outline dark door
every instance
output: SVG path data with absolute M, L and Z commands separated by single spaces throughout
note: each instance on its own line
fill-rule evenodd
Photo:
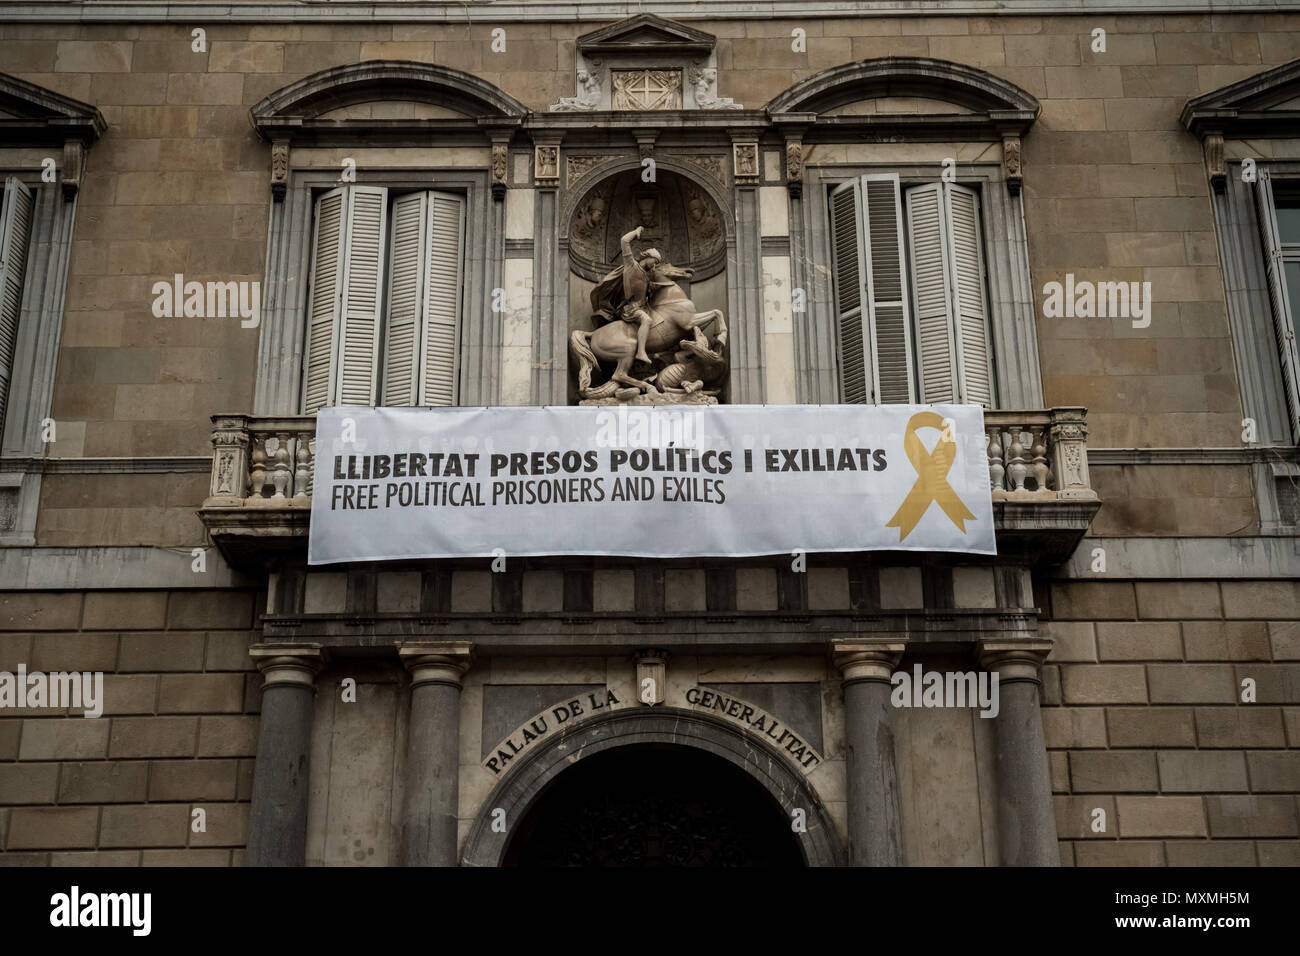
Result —
M 515 831 L 503 862 L 508 866 L 678 867 L 784 867 L 805 865 L 788 817 L 758 782 L 724 759 L 689 747 L 626 747 L 584 758 L 559 775 L 537 800 Z

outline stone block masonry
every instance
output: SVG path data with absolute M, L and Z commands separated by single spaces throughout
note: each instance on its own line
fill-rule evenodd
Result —
M 1300 720 L 1300 668 L 1290 635 L 1295 632 L 1300 583 L 1289 581 L 1188 581 L 1053 582 L 1043 628 L 1056 642 L 1044 670 L 1059 672 L 1060 698 L 1042 710 L 1046 743 L 1054 765 L 1053 784 L 1063 862 L 1081 866 L 1132 865 L 1294 865 L 1299 862 Z
M 258 636 L 252 629 L 261 599 L 249 590 L 159 591 L 28 592 L 0 597 L 0 669 L 12 670 L 22 660 L 32 670 L 104 671 L 104 713 L 94 720 L 60 710 L 0 710 L 0 865 L 225 866 L 243 863 L 260 707 L 260 681 L 246 649 Z M 194 810 L 203 809 L 205 828 L 196 831 Z

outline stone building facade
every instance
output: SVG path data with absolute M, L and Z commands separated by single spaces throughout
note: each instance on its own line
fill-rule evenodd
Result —
M 47 706 L 0 710 L 0 862 L 17 865 L 675 863 L 1161 865 L 1300 863 L 1300 364 L 1300 9 L 1266 0 L 1155 0 L 1060 14 L 1050 2 L 835 4 L 588 4 L 329 4 L 10 4 L 0 18 L 1 307 L 0 672 L 103 671 L 103 716 Z M 579 400 L 570 337 L 588 328 L 588 294 L 617 255 L 619 229 L 641 224 L 691 275 L 695 306 L 723 310 L 730 333 L 724 404 L 964 401 L 984 404 L 999 555 L 888 552 L 700 560 L 509 558 L 312 567 L 306 564 L 315 409 L 329 404 L 566 405 Z M 454 306 L 421 316 L 421 350 L 402 353 L 386 252 L 409 213 L 443 245 L 413 252 Z M 996 672 L 999 710 L 892 706 L 891 674 Z M 927 313 L 921 263 L 927 238 L 947 249 L 954 287 Z M 320 278 L 371 297 L 345 315 Z

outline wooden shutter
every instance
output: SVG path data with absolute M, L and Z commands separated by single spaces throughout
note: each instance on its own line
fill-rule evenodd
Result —
M 456 399 L 457 362 L 463 278 L 463 198 L 453 194 L 430 192 L 429 197 L 429 247 L 424 295 L 425 303 L 422 351 L 421 404 L 429 406 L 451 406 Z
M 309 414 L 334 401 L 335 354 L 343 270 L 345 227 L 346 188 L 332 190 L 319 197 L 316 203 L 313 248 L 310 280 L 308 326 L 303 393 L 303 411 Z
M 865 362 L 870 353 L 864 337 L 866 324 L 863 320 L 862 304 L 865 297 L 865 260 L 862 254 L 860 202 L 861 183 L 856 178 L 835 188 L 830 195 L 830 211 L 834 286 L 842 402 L 865 405 L 867 398 Z
M 957 402 L 993 405 L 990 339 L 978 195 L 973 189 L 953 183 L 936 183 L 907 190 L 908 224 L 912 255 L 911 268 L 919 344 L 921 399 L 925 403 Z
M 3 426 L 18 331 L 34 206 L 32 190 L 14 176 L 4 181 L 3 198 L 0 202 L 0 430 Z
M 384 256 L 386 242 L 387 190 L 381 187 L 352 186 L 349 191 L 347 242 L 345 251 L 338 375 L 337 403 L 347 405 L 375 405 Z
M 378 340 L 385 244 L 387 190 L 381 187 L 349 186 L 329 191 L 317 199 L 310 288 L 307 354 L 304 373 L 304 410 L 309 413 L 329 404 L 374 405 L 378 358 Z
M 903 267 L 905 261 L 899 177 L 895 174 L 869 174 L 862 177 L 863 184 L 867 258 L 867 299 L 870 340 L 874 345 L 873 353 L 874 391 L 872 401 L 876 403 L 906 403 L 914 401 L 911 331 L 908 297 Z
M 842 396 L 845 403 L 904 403 L 913 401 L 910 316 L 903 265 L 904 259 L 899 180 L 895 174 L 869 174 L 836 187 L 831 194 L 831 225 L 839 337 Z
M 978 194 L 975 190 L 955 183 L 945 185 L 946 215 L 952 271 L 953 309 L 955 320 L 956 358 L 959 401 L 989 407 L 993 404 L 990 338 L 984 268 L 983 244 Z
M 456 195 L 430 191 L 403 195 L 394 201 L 387 316 L 386 320 L 383 401 L 385 405 L 451 406 L 455 401 L 458 339 L 462 276 L 463 199 Z
M 1294 304 L 1290 302 L 1285 279 L 1280 236 L 1277 223 L 1270 175 L 1268 169 L 1259 169 L 1255 193 L 1269 295 L 1286 404 L 1293 435 L 1300 437 L 1300 360 L 1297 356 Z
M 394 200 L 392 212 L 392 237 L 389 256 L 391 276 L 389 284 L 385 336 L 385 355 L 382 400 L 384 405 L 410 406 L 415 404 L 419 374 L 417 344 L 421 321 L 421 306 L 424 296 L 424 259 L 428 248 L 425 241 L 428 198 L 424 192 L 402 195 Z
M 954 341 L 948 260 L 944 238 L 944 205 L 941 184 L 936 183 L 909 189 L 907 193 L 907 207 L 911 260 L 911 272 L 918 334 L 921 401 L 925 403 L 946 403 L 954 401 L 956 390 L 956 349 Z

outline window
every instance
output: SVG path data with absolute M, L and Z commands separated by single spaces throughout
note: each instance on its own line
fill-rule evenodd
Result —
M 32 190 L 14 176 L 4 180 L 3 198 L 0 202 L 0 429 L 3 429 L 18 336 L 18 330 L 35 202 Z
M 429 190 L 392 195 L 385 187 L 357 185 L 332 189 L 316 198 L 303 385 L 303 410 L 309 414 L 326 405 L 449 406 L 456 402 L 464 238 L 464 198 L 457 194 Z
M 1298 309 L 1300 309 L 1300 181 L 1274 183 L 1268 170 L 1261 170 L 1255 192 L 1266 278 L 1287 413 L 1294 435 L 1300 436 L 1300 361 L 1297 356 L 1296 330 Z
M 955 183 L 939 182 L 902 188 L 897 174 L 865 174 L 830 190 L 830 225 L 842 401 L 852 403 L 963 402 L 992 406 L 993 398 L 989 321 L 978 191 Z

